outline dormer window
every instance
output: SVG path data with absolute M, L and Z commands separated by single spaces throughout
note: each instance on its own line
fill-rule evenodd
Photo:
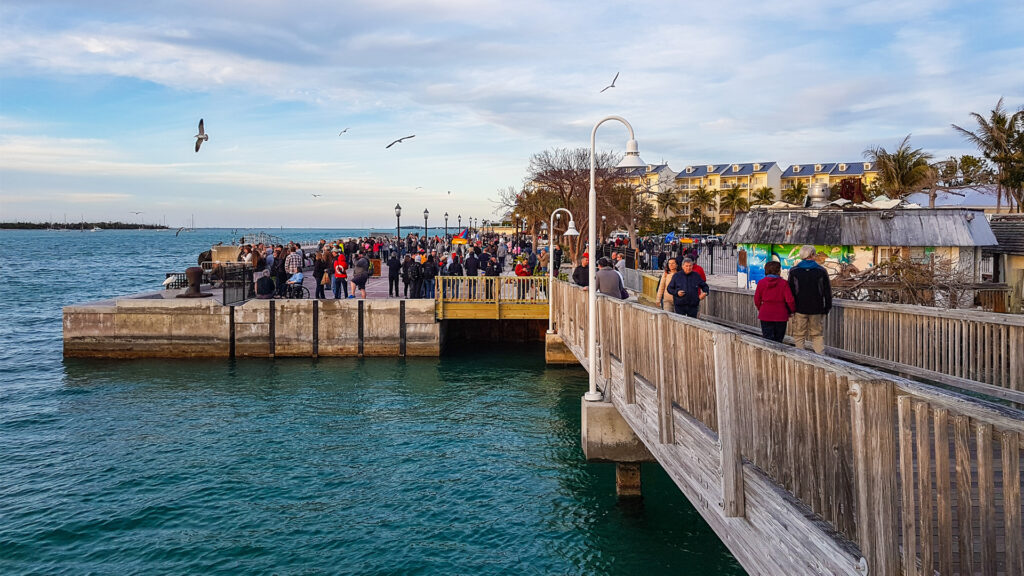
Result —
M 815 166 L 815 170 L 816 172 L 820 172 L 822 169 L 822 165 L 820 164 L 816 164 Z
M 714 165 L 707 165 L 707 170 L 709 173 L 714 171 Z
M 733 172 L 738 172 L 740 168 L 740 167 L 738 164 L 734 164 L 732 167 Z
M 797 165 L 794 165 L 793 168 L 793 172 L 795 173 L 799 173 L 801 169 L 801 166 Z
M 864 170 L 871 170 L 871 163 L 866 162 L 863 166 L 864 166 Z
M 839 171 L 841 172 L 845 172 L 847 167 L 847 165 L 842 163 L 840 164 L 839 165 Z
M 688 173 L 692 173 L 694 169 L 692 166 L 688 166 L 686 169 L 687 174 Z
M 759 171 L 761 169 L 761 165 L 757 163 L 756 162 L 753 166 L 753 170 L 755 171 Z

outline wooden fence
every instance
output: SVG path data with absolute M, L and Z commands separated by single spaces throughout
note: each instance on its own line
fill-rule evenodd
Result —
M 825 343 L 830 354 L 852 361 L 938 382 L 1024 405 L 1024 317 L 969 310 L 946 310 L 917 306 L 836 300 L 824 326 Z M 701 312 L 706 318 L 725 325 L 760 332 L 752 291 L 735 288 L 713 287 Z
M 761 542 L 750 542 L 750 526 L 722 523 L 702 512 L 748 570 L 829 573 L 842 571 L 876 574 L 1022 574 L 1020 449 L 1024 415 L 1019 411 L 782 345 L 725 327 L 601 296 L 598 308 L 598 365 L 602 390 L 636 428 L 657 430 L 652 450 L 680 486 L 718 485 L 722 516 L 748 516 L 748 525 L 761 522 L 766 503 L 745 500 L 772 495 L 743 484 L 764 476 L 791 496 L 793 511 L 806 507 L 821 527 L 791 540 L 794 525 L 776 520 L 778 535 L 761 533 Z M 553 312 L 558 333 L 583 362 L 585 353 L 586 293 L 562 281 L 554 285 Z M 694 443 L 693 436 L 677 440 L 689 421 L 717 441 L 719 462 L 696 457 L 674 460 L 657 445 L 674 445 L 679 451 Z M 824 555 L 817 558 L 781 558 L 804 546 L 803 537 Z M 862 563 L 850 569 L 849 562 L 863 554 Z

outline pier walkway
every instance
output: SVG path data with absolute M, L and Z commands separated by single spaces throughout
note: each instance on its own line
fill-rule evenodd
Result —
M 609 402 L 751 574 L 1019 574 L 1024 573 L 1021 490 L 1021 455 L 1024 414 L 1018 410 L 771 342 L 733 328 L 671 314 L 636 303 L 598 297 L 599 387 Z M 553 285 L 552 309 L 560 338 L 586 368 L 586 292 L 558 280 Z

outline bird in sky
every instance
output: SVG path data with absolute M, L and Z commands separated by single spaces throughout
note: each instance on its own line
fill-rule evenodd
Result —
M 198 134 L 195 136 L 196 140 L 195 148 L 195 152 L 199 153 L 198 152 L 203 141 L 208 141 L 208 136 L 204 130 L 204 123 L 203 119 L 200 119 L 198 127 Z
M 314 197 L 317 198 L 321 197 L 321 194 L 310 194 Z
M 350 129 L 348 127 L 346 128 L 340 132 L 339 131 L 339 136 L 343 135 L 345 133 Z
M 175 237 L 178 237 L 180 233 L 184 230 L 184 227 L 179 227 L 176 232 Z
M 139 215 L 145 212 L 139 211 L 131 211 L 130 213 L 134 214 L 135 215 Z
M 448 193 L 446 194 L 451 195 L 451 191 L 450 190 L 446 192 Z
M 599 92 L 602 93 L 608 89 L 610 88 L 614 88 L 615 86 L 615 82 L 616 82 L 619 75 L 619 72 L 617 72 L 610 85 L 604 88 Z
M 420 186 L 418 186 L 414 189 L 419 190 L 417 189 L 421 189 L 424 187 Z
M 408 139 L 414 138 L 415 136 L 416 135 L 411 135 L 395 140 L 386 146 L 386 150 L 387 149 L 398 143 L 400 143 Z

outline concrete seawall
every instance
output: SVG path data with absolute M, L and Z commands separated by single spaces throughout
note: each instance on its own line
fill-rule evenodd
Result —
M 237 306 L 225 306 L 213 299 L 174 299 L 155 293 L 108 301 L 70 306 L 63 308 L 63 340 L 65 357 L 126 358 L 158 357 L 173 358 L 205 357 L 440 356 L 442 326 L 435 320 L 433 300 L 252 300 Z

